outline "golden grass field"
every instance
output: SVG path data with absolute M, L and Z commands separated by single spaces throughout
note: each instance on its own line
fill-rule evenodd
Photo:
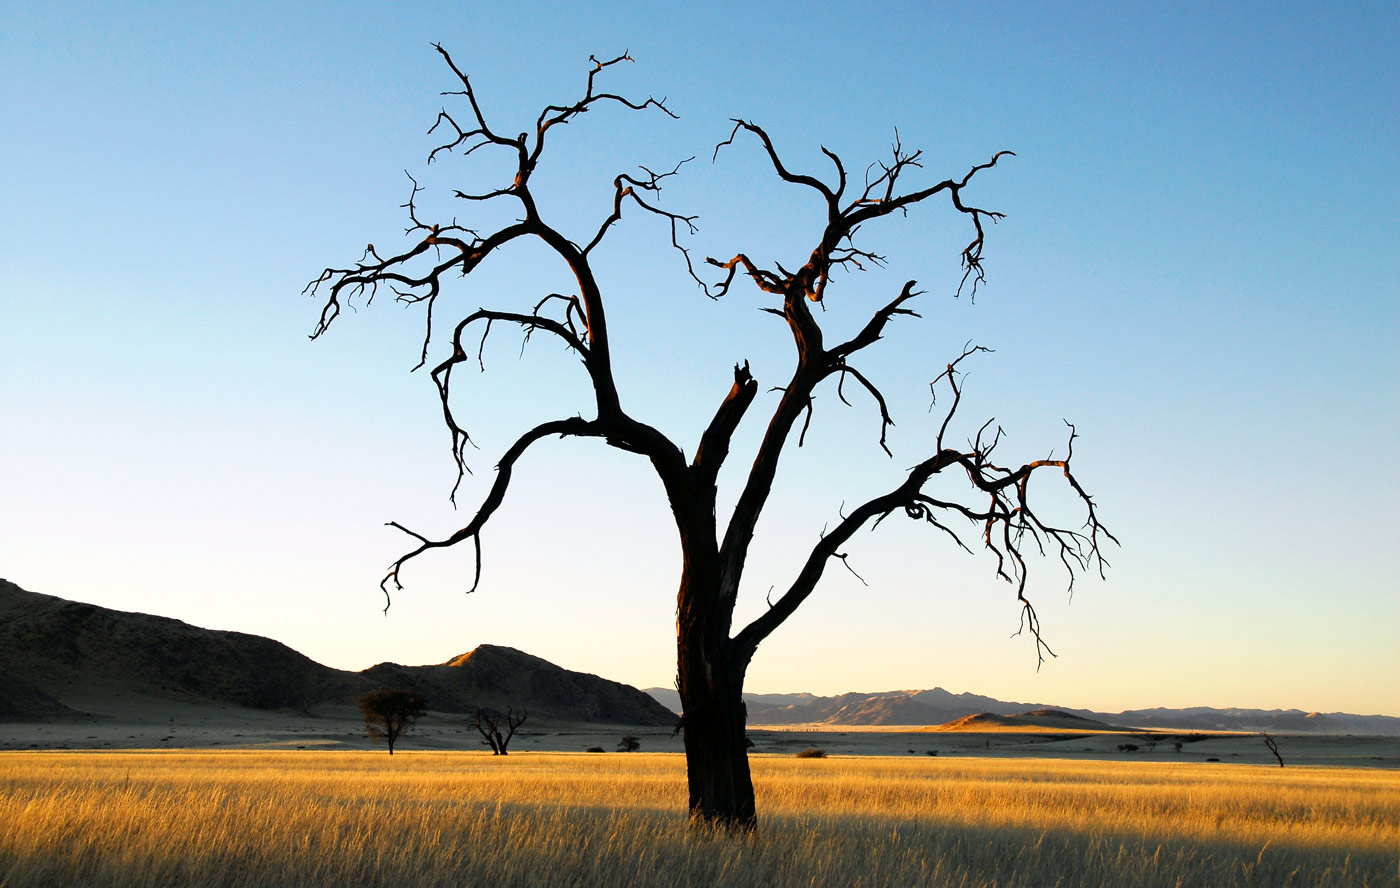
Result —
M 0 752 L 0 886 L 492 886 L 1033 886 L 1392 886 L 1400 884 L 1400 771 L 1378 769 L 1261 767 L 1257 765 L 1012 759 L 755 756 L 753 763 L 761 822 L 756 835 L 740 837 L 690 830 L 684 818 L 684 761 L 680 755 L 523 753 L 497 758 L 474 752 L 277 751 Z

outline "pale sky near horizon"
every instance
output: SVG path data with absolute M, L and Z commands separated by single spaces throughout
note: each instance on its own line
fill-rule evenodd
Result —
M 417 362 L 423 316 L 381 297 L 308 342 L 320 306 L 300 291 L 322 268 L 401 243 L 409 172 L 429 188 L 421 204 L 471 226 L 479 208 L 442 198 L 443 190 L 497 187 L 501 166 L 485 156 L 423 163 L 435 141 L 424 133 L 457 84 L 430 44 L 449 48 L 503 133 L 529 129 L 542 105 L 578 97 L 590 57 L 632 53 L 601 85 L 632 97 L 665 96 L 680 119 L 599 110 L 568 126 L 547 151 L 535 187 L 550 218 L 582 240 L 608 211 L 612 175 L 698 156 L 662 195 L 668 209 L 700 215 L 696 253 L 802 263 L 819 222 L 809 195 L 776 182 L 752 139 L 709 156 L 737 116 L 763 124 L 792 168 L 826 177 L 825 144 L 854 172 L 887 155 L 894 134 L 926 154 L 911 187 L 959 175 L 1003 148 L 1017 153 L 978 177 L 974 200 L 1008 217 L 987 233 L 987 283 L 974 300 L 953 298 L 967 226 L 941 201 L 864 232 L 888 269 L 838 279 L 828 295 L 827 329 L 852 330 L 912 278 L 927 292 L 862 365 L 891 399 L 893 461 L 877 449 L 878 419 L 867 400 L 820 393 L 807 448 L 789 448 L 746 580 L 741 615 L 756 616 L 770 585 L 782 590 L 823 528 L 925 455 L 937 426 L 926 384 L 969 341 L 997 350 L 973 363 L 956 432 L 961 440 L 991 416 L 1009 432 L 1001 454 L 1017 463 L 1064 451 L 1064 419 L 1077 425 L 1076 470 L 1119 540 L 1106 581 L 1081 579 L 1071 601 L 1054 561 L 1033 563 L 1031 591 L 1056 657 L 1038 670 L 1009 586 L 994 580 L 992 562 L 896 516 L 846 550 L 868 586 L 834 564 L 811 600 L 758 651 L 747 689 L 831 693 L 939 686 L 1015 700 L 1100 709 L 1205 705 L 1400 714 L 1400 66 L 1400 9 L 1393 4 L 909 4 L 854 16 L 848 4 L 365 4 L 42 4 L 11 0 L 0 13 L 0 577 L 33 591 L 272 637 L 330 666 L 442 662 L 481 643 L 501 644 L 641 687 L 672 684 L 678 544 L 658 485 L 642 460 L 589 442 L 546 442 L 521 463 L 509 500 L 486 534 L 482 588 L 469 597 L 469 551 L 415 561 L 386 616 L 377 582 L 410 541 L 385 521 L 442 536 L 469 518 L 505 445 L 536 420 L 590 411 L 579 368 L 551 345 L 493 332 L 484 375 L 461 376 L 462 412 L 479 444 L 455 514 L 446 499 L 455 477 L 434 389 Z M 690 452 L 737 362 L 749 359 L 764 391 L 790 372 L 790 339 L 751 287 L 711 303 L 690 283 L 662 225 L 628 214 L 601 258 L 624 402 Z M 484 306 L 520 309 L 569 282 L 537 252 L 521 247 L 456 284 L 437 321 Z M 721 490 L 731 490 L 776 395 L 751 410 Z

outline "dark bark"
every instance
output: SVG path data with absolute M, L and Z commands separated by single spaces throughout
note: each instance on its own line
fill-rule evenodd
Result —
M 471 724 L 482 736 L 491 749 L 494 755 L 508 755 L 508 746 L 516 731 L 527 720 L 528 712 L 522 709 L 518 716 L 511 707 L 504 716 L 508 730 L 503 734 L 500 728 L 502 716 L 499 712 L 479 707 L 474 711 L 474 718 Z
M 727 635 L 728 615 L 716 607 L 720 587 L 717 559 L 687 557 L 678 598 L 678 688 L 683 711 L 681 728 L 686 752 L 690 815 L 695 821 L 748 830 L 756 825 L 756 807 L 747 754 L 745 709 L 741 694 L 748 660 L 735 657 L 736 647 Z
M 727 661 L 723 651 L 704 652 L 682 642 L 678 654 L 681 694 L 685 715 L 683 730 L 687 764 L 688 804 L 691 817 L 699 822 L 732 828 L 751 829 L 757 824 L 755 798 L 747 753 L 745 708 L 742 701 L 743 671 Z
M 849 339 L 830 347 L 810 304 L 824 302 L 833 270 L 858 271 L 884 259 L 857 245 L 857 230 L 886 217 L 903 218 L 915 206 L 940 195 L 969 220 L 975 236 L 962 250 L 963 277 L 958 293 L 970 282 L 974 295 L 983 278 L 984 223 L 1002 215 L 967 203 L 963 193 L 975 176 L 1012 152 L 999 152 L 961 177 L 905 191 L 903 177 L 921 169 L 921 152 L 905 150 L 896 137 L 890 159 L 867 166 L 863 184 L 852 185 L 840 157 L 823 147 L 822 152 L 835 168 L 835 183 L 787 168 L 767 131 L 740 120 L 717 152 L 743 134 L 755 137 L 778 179 L 816 194 L 826 223 L 812 252 L 792 272 L 775 261 L 767 268 L 740 251 L 727 261 L 706 257 L 700 269 L 718 269 L 719 280 L 704 280 L 677 235 L 682 227 L 694 232 L 694 218 L 663 210 L 656 202 L 663 180 L 679 171 L 616 176 L 610 211 L 591 236 L 574 240 L 541 219 L 530 184 L 550 132 L 602 103 L 671 113 L 661 100 L 634 101 L 595 90 L 596 75 L 630 57 L 592 62 L 583 99 L 544 108 L 533 131 L 505 137 L 488 126 L 468 77 L 437 47 L 459 81 L 471 115 L 463 126 L 444 108 L 432 128 L 446 139 L 429 157 L 487 149 L 514 157 L 515 173 L 510 185 L 455 196 L 470 203 L 508 200 L 517 221 L 483 235 L 457 224 L 430 225 L 418 218 L 416 180 L 407 203 L 410 242 L 400 254 L 385 258 L 372 246 L 350 267 L 326 268 L 307 290 L 327 289 L 314 337 L 322 335 L 355 297 L 371 301 L 382 283 L 405 303 L 426 303 L 427 325 L 419 367 L 425 365 L 433 334 L 433 311 L 445 280 L 470 274 L 490 255 L 518 239 L 538 240 L 578 281 L 576 295 L 546 294 L 530 312 L 480 308 L 452 327 L 450 354 L 432 369 L 461 484 L 469 437 L 451 406 L 452 373 L 463 364 L 483 364 L 484 341 L 495 323 L 550 337 L 577 355 L 591 384 L 595 416 L 558 418 L 524 432 L 506 449 L 481 504 L 462 529 L 435 539 L 390 522 L 418 541 L 417 547 L 393 563 L 381 584 L 386 596 L 399 589 L 402 566 L 426 551 L 470 541 L 477 553 L 473 590 L 481 578 L 481 532 L 506 497 L 517 463 L 534 444 L 553 437 L 590 437 L 646 458 L 661 482 L 675 520 L 683 557 L 677 601 L 677 667 L 692 820 L 748 830 L 756 823 L 753 787 L 748 765 L 742 693 L 746 670 L 758 646 L 806 600 L 853 533 L 898 513 L 923 522 L 971 552 L 951 524 L 970 524 L 996 561 L 995 574 L 1013 586 L 1039 659 L 1051 655 L 1026 592 L 1027 552 L 1057 556 L 1073 583 L 1076 573 L 1105 567 L 1099 536 L 1114 539 L 1098 520 L 1095 504 L 1072 474 L 1073 425 L 1066 457 L 1003 466 L 993 459 L 1003 434 L 988 421 L 963 449 L 944 442 L 961 399 L 961 361 L 984 349 L 969 347 L 933 380 L 931 392 L 952 391 L 931 455 L 916 463 L 895 488 L 840 511 L 840 519 L 807 553 L 790 585 L 755 619 L 735 633 L 732 622 L 754 531 L 770 496 L 782 454 L 794 437 L 801 447 L 812 414 L 814 393 L 832 377 L 841 403 L 847 389 L 868 393 L 878 413 L 880 447 L 894 421 L 882 390 L 852 362 L 898 317 L 918 317 L 907 305 L 917 294 L 912 280 Z M 690 464 L 675 441 L 628 413 L 614 376 L 603 292 L 589 259 L 627 208 L 665 219 L 690 276 L 712 299 L 727 295 L 737 276 L 748 279 L 773 302 L 762 309 L 784 320 L 795 349 L 794 369 L 768 419 L 762 442 L 739 475 L 739 496 L 721 534 L 716 511 L 716 484 L 734 436 L 760 391 L 747 362 L 734 365 L 734 382 L 700 437 Z M 1086 510 L 1084 523 L 1074 528 L 1040 517 L 1029 496 L 1033 477 L 1061 475 Z M 943 471 L 966 479 L 966 501 L 936 499 L 923 488 Z M 477 727 L 499 755 L 510 740 L 479 713 Z M 481 331 L 475 354 L 463 337 Z

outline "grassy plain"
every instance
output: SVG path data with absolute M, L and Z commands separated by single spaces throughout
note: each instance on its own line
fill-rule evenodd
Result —
M 738 838 L 689 830 L 684 819 L 684 761 L 678 754 L 514 754 L 503 759 L 472 752 L 275 751 L 0 752 L 0 886 L 492 886 L 960 886 L 1389 886 L 1400 884 L 1400 772 L 1385 769 L 1285 768 L 1227 764 L 1010 759 L 756 756 L 753 762 L 762 825 L 756 835 Z

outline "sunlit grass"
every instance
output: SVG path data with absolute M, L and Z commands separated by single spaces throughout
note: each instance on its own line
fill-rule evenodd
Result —
M 1288 886 L 1396 885 L 1400 867 L 1400 773 L 1367 769 L 1282 769 L 1257 766 L 1024 760 L 754 757 L 761 825 L 756 835 L 742 839 L 698 833 L 685 825 L 684 761 L 675 754 L 517 754 L 502 758 L 476 753 L 271 752 L 0 753 L 0 886 L 60 885 L 551 886 L 701 885 L 962 886 Z

